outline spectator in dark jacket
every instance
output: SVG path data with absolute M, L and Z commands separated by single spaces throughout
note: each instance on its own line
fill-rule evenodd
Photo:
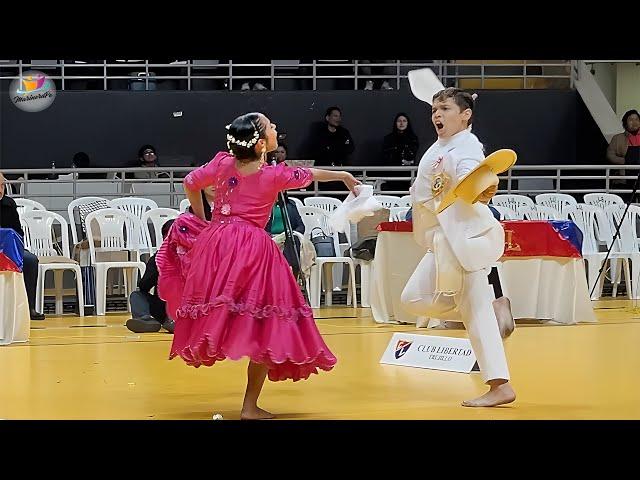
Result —
M 323 166 L 341 166 L 349 164 L 349 156 L 353 153 L 355 146 L 350 133 L 347 129 L 341 126 L 342 118 L 342 114 L 340 108 L 334 106 L 327 109 L 325 117 L 325 124 L 315 132 L 311 139 L 312 151 L 312 155 L 316 165 Z
M 139 290 L 132 293 L 129 300 L 131 305 L 132 317 L 126 323 L 127 328 L 131 331 L 137 333 L 158 332 L 162 327 L 170 333 L 174 332 L 175 324 L 174 320 L 169 317 L 166 312 L 166 303 L 159 298 L 157 288 L 159 276 L 155 255 L 152 255 L 147 262 L 145 273 L 138 283 Z M 162 233 L 163 239 L 165 239 L 174 220 L 168 220 L 162 227 Z M 154 293 L 149 293 L 153 287 Z
M 384 137 L 383 146 L 383 166 L 414 166 L 419 146 L 419 141 L 417 136 L 412 129 L 411 123 L 407 114 L 400 112 L 395 117 L 391 133 Z M 383 185 L 382 189 L 386 191 L 406 191 L 409 186 L 409 181 L 400 181 L 388 180 Z M 382 172 L 386 176 L 410 177 L 410 172 Z

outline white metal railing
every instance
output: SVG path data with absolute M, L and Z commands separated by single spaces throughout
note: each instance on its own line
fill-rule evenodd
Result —
M 184 197 L 182 179 L 193 167 L 160 167 L 156 168 L 100 168 L 78 169 L 7 169 L 3 171 L 14 197 L 38 198 L 45 206 L 55 199 L 57 204 L 87 195 L 85 186 L 91 186 L 92 194 L 109 198 L 156 195 L 166 203 L 158 206 L 176 208 Z M 573 194 L 596 193 L 608 193 L 623 194 L 631 192 L 633 182 L 640 173 L 640 165 L 517 165 L 500 176 L 499 193 L 516 193 L 528 195 L 550 192 L 557 192 Z M 417 167 L 350 166 L 346 167 L 320 167 L 330 170 L 348 170 L 365 183 L 374 184 L 375 192 L 394 195 L 405 195 L 416 177 Z M 328 186 L 314 182 L 306 189 L 291 191 L 291 195 L 301 197 L 323 195 L 345 195 L 346 191 L 335 183 L 335 190 L 327 190 Z M 116 178 L 93 179 L 89 180 L 62 177 L 55 180 L 36 178 L 32 176 L 63 175 L 71 173 L 102 173 Z M 149 179 L 133 179 L 133 174 L 139 171 L 165 173 L 165 178 Z M 383 186 L 386 181 L 406 182 L 406 190 L 386 190 Z M 598 187 L 588 186 L 576 188 L 576 182 L 581 180 L 597 183 Z M 150 184 L 143 192 L 135 192 L 135 185 Z M 623 184 L 615 182 L 621 180 L 627 181 Z M 574 185 L 566 185 L 570 180 Z M 115 191 L 113 185 L 119 186 Z
M 155 90 L 159 82 L 175 80 L 180 81 L 168 89 L 175 90 L 212 89 L 208 88 L 194 88 L 194 82 L 204 80 L 217 81 L 221 84 L 215 88 L 232 90 L 248 80 L 261 81 L 267 89 L 278 90 L 279 81 L 287 79 L 308 80 L 306 86 L 303 81 L 300 89 L 320 90 L 318 80 L 351 80 L 353 90 L 363 89 L 363 80 L 386 80 L 392 88 L 399 89 L 406 83 L 407 73 L 414 68 L 431 67 L 446 86 L 461 86 L 461 82 L 475 80 L 474 88 L 485 88 L 493 80 L 520 79 L 522 86 L 504 88 L 543 88 L 547 85 L 552 88 L 572 88 L 571 60 L 547 61 L 523 61 L 514 63 L 486 61 L 440 60 L 409 61 L 391 60 L 376 63 L 359 60 L 308 60 L 274 60 L 269 63 L 240 63 L 229 60 L 178 60 L 166 63 L 154 63 L 148 60 L 85 61 L 71 60 L 0 60 L 0 79 L 10 80 L 22 78 L 23 71 L 40 70 L 56 82 L 56 88 L 63 90 L 88 89 L 69 85 L 69 81 L 86 80 L 101 81 L 101 90 L 122 89 L 122 85 L 118 86 L 113 81 L 125 81 L 126 88 L 133 90 Z

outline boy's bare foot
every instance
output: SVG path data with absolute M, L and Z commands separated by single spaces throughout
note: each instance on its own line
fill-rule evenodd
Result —
M 509 382 L 507 382 L 500 385 L 491 386 L 489 391 L 480 397 L 462 402 L 462 406 L 469 407 L 492 407 L 513 402 L 516 398 L 515 393 Z
M 515 328 L 515 324 L 511 309 L 510 300 L 506 297 L 503 296 L 493 301 L 493 307 L 497 319 L 501 337 L 504 339 L 509 337 L 513 332 Z

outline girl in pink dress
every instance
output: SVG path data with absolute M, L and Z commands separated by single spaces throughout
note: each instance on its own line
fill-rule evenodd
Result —
M 239 117 L 228 126 L 227 143 L 231 153 L 220 152 L 207 164 L 191 172 L 184 180 L 186 196 L 190 200 L 193 214 L 185 213 L 177 219 L 156 257 L 160 273 L 159 294 L 167 302 L 169 315 L 177 321 L 170 357 L 181 356 L 187 364 L 197 367 L 229 358 L 235 360 L 249 356 L 248 381 L 241 413 L 241 419 L 273 418 L 272 414 L 258 407 L 257 401 L 267 374 L 272 381 L 305 379 L 319 370 L 331 370 L 337 361 L 324 342 L 316 326 L 311 309 L 306 303 L 285 258 L 264 229 L 279 191 L 306 187 L 313 181 L 343 181 L 351 191 L 360 182 L 347 172 L 265 165 L 266 153 L 277 149 L 277 128 L 263 114 L 251 113 Z M 216 191 L 211 223 L 205 221 L 200 190 L 213 185 Z

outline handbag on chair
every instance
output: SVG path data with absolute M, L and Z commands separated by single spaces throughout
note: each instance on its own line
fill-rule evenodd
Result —
M 334 240 L 332 236 L 327 236 L 324 232 L 321 227 L 314 227 L 311 232 L 310 239 L 316 251 L 317 256 L 322 257 L 336 257 L 335 247 L 334 244 Z M 321 233 L 315 236 L 314 237 L 314 233 L 317 229 Z

